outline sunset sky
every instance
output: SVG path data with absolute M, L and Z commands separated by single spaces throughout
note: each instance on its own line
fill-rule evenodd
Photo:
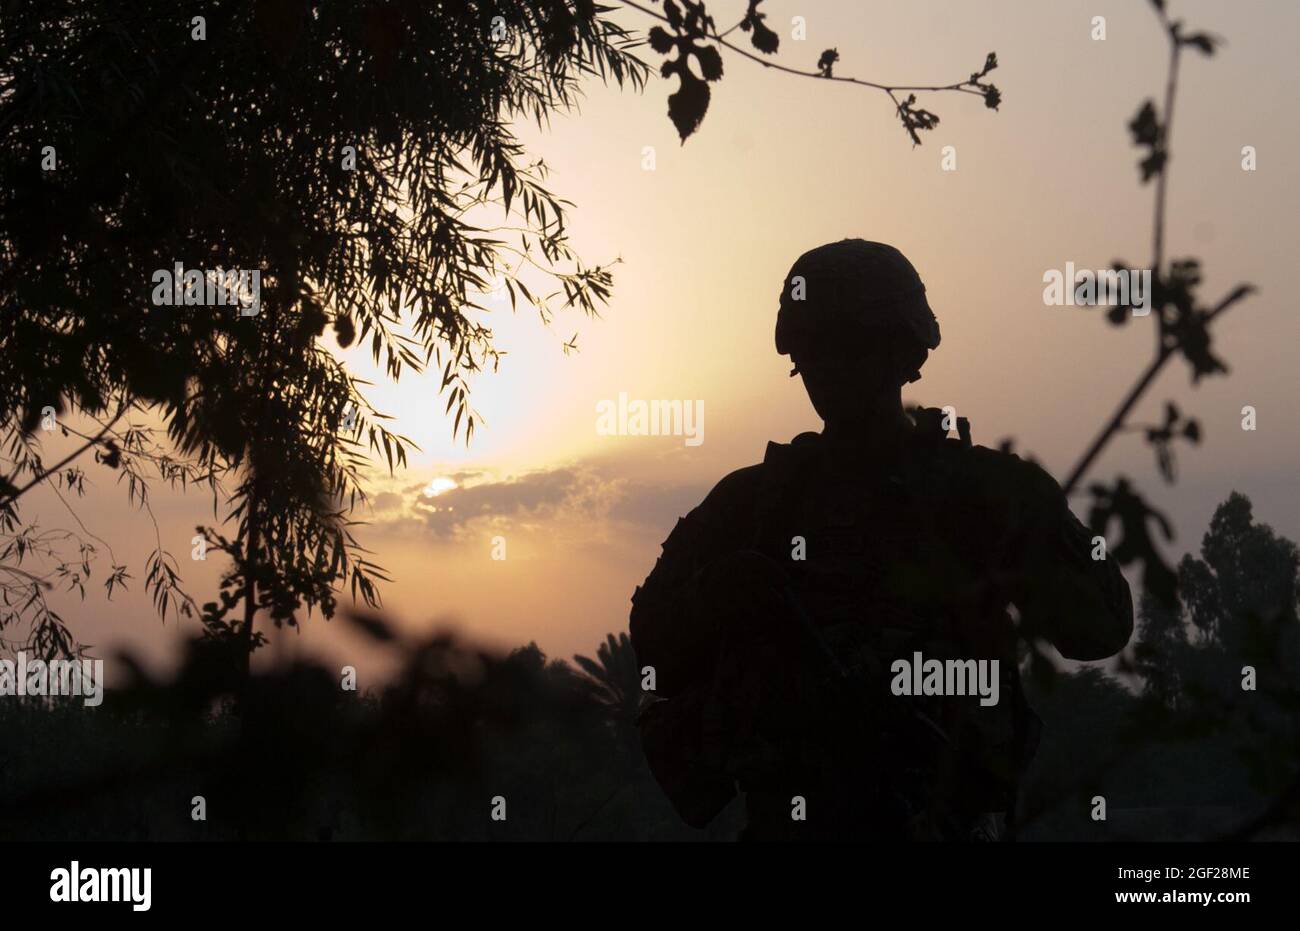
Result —
M 592 83 L 579 111 L 558 117 L 546 131 L 521 125 L 521 138 L 551 166 L 550 188 L 576 204 L 568 217 L 573 245 L 590 264 L 618 258 L 612 303 L 594 321 L 572 311 L 545 328 L 532 313 L 499 308 L 491 318 L 503 364 L 475 381 L 473 403 L 484 419 L 469 447 L 453 440 L 435 375 L 387 384 L 361 348 L 345 354 L 357 374 L 376 382 L 367 397 L 421 447 L 403 473 L 374 477 L 372 523 L 358 534 L 396 581 L 384 589 L 385 606 L 412 630 L 447 620 L 488 643 L 510 646 L 534 640 L 552 656 L 591 653 L 607 631 L 626 630 L 630 594 L 648 573 L 669 530 L 726 472 L 761 460 L 766 442 L 820 427 L 799 383 L 772 345 L 778 291 L 792 260 L 812 246 L 850 236 L 899 246 L 922 275 L 944 339 L 905 398 L 970 417 L 975 442 L 994 447 L 1006 436 L 1061 479 L 1152 353 L 1150 319 L 1112 328 L 1098 310 L 1043 305 L 1044 271 L 1150 263 L 1153 186 L 1141 186 L 1127 125 L 1144 99 L 1162 96 L 1167 44 L 1146 2 L 849 2 L 769 0 L 762 6 L 783 41 L 777 61 L 811 69 L 823 48 L 839 49 L 836 73 L 892 83 L 941 84 L 962 80 L 996 50 L 1003 107 L 993 113 L 974 95 L 919 94 L 942 123 L 914 149 L 882 92 L 780 74 L 729 53 L 702 128 L 682 146 L 665 111 L 674 83 L 655 79 L 641 96 Z M 1227 40 L 1214 58 L 1186 55 L 1175 116 L 1167 254 L 1202 259 L 1206 305 L 1244 281 L 1260 289 L 1216 326 L 1216 347 L 1232 371 L 1192 389 L 1187 364 L 1171 362 L 1134 420 L 1154 422 L 1169 399 L 1202 422 L 1202 445 L 1180 447 L 1178 484 L 1163 484 L 1139 435 L 1122 436 L 1091 474 L 1100 480 L 1127 473 L 1179 529 L 1170 556 L 1195 548 L 1216 504 L 1235 488 L 1254 500 L 1256 517 L 1292 539 L 1300 538 L 1300 443 L 1295 270 L 1300 206 L 1294 39 L 1300 32 L 1300 5 L 1171 1 L 1173 15 Z M 110 542 L 135 577 L 128 594 L 57 602 L 77 635 L 101 653 L 124 644 L 165 666 L 180 628 L 161 625 L 142 588 L 153 527 L 127 504 L 112 472 L 86 461 L 94 488 L 78 510 L 89 529 Z M 634 399 L 703 400 L 703 439 L 598 435 L 595 408 L 622 392 Z M 222 564 L 188 560 L 194 524 L 213 522 L 209 499 L 156 492 L 154 507 L 165 543 L 199 602 L 210 600 Z M 384 663 L 349 632 L 315 618 L 268 653 L 315 650 L 360 668 L 363 687 L 382 676 Z M 72 520 L 45 491 L 25 507 L 45 527 Z M 744 0 L 711 0 L 719 26 L 741 18 Z M 807 18 L 807 41 L 789 40 L 794 15 Z M 1245 404 L 1259 412 L 1256 432 L 1240 429 Z M 956 147 L 957 171 L 941 171 L 942 148 Z M 1246 144 L 1258 152 L 1258 171 L 1240 168 Z M 1106 17 L 1106 41 L 1089 38 L 1095 16 Z M 492 537 L 506 539 L 507 559 L 492 560 Z M 646 29 L 651 21 L 629 10 L 620 19 Z M 642 169 L 645 147 L 654 148 L 655 171 Z M 578 353 L 561 351 L 576 332 Z

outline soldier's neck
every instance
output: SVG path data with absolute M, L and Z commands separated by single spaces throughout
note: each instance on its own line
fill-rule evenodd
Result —
M 861 409 L 855 416 L 825 420 L 822 436 L 831 447 L 855 450 L 870 454 L 886 452 L 900 448 L 905 442 L 913 427 L 903 408 L 900 395 L 887 395 Z

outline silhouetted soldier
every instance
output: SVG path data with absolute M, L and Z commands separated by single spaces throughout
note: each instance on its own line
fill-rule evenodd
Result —
M 941 410 L 904 411 L 901 396 L 941 338 L 921 280 L 907 259 L 890 245 L 846 239 L 800 256 L 784 282 L 776 328 L 776 350 L 790 355 L 825 428 L 821 434 L 802 433 L 789 444 L 769 443 L 763 463 L 730 473 L 672 532 L 652 573 L 632 597 L 631 636 L 640 664 L 654 667 L 659 698 L 640 720 L 643 745 L 656 778 L 687 823 L 703 827 L 741 790 L 749 812 L 745 838 L 991 839 L 999 835 L 998 815 L 1013 810 L 1016 779 L 1035 748 L 1038 721 L 1024 701 L 1017 670 L 1017 636 L 1048 639 L 1068 658 L 1094 661 L 1123 649 L 1133 629 L 1129 588 L 1112 559 L 1093 560 L 1092 534 L 1071 514 L 1058 484 L 1040 468 L 1009 454 L 971 445 L 966 421 L 958 422 L 961 439 L 949 439 Z M 895 660 L 999 663 L 995 705 L 973 694 L 899 694 L 916 679 L 895 674 Z

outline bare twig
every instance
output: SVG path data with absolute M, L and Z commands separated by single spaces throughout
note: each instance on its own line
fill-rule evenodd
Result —
M 25 485 L 0 501 L 0 508 L 10 504 L 40 482 L 45 481 L 50 475 L 58 473 L 64 466 L 81 455 L 89 449 L 97 445 L 124 414 L 129 407 L 129 402 L 123 402 L 115 416 L 102 430 L 86 443 L 71 453 L 52 468 L 44 470 Z

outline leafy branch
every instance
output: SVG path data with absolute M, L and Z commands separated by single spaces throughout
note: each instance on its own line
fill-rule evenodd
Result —
M 1213 353 L 1210 324 L 1255 289 L 1250 284 L 1239 285 L 1212 307 L 1202 307 L 1195 292 L 1201 281 L 1200 262 L 1192 257 L 1165 263 L 1166 205 L 1173 117 L 1180 60 L 1185 49 L 1192 48 L 1210 57 L 1221 40 L 1206 33 L 1185 33 L 1182 22 L 1169 19 L 1163 0 L 1151 0 L 1169 42 L 1169 63 L 1162 111 L 1150 100 L 1145 101 L 1128 127 L 1135 145 L 1146 151 L 1138 167 L 1144 184 L 1156 178 L 1154 210 L 1151 303 L 1155 325 L 1155 347 L 1153 357 L 1070 472 L 1063 489 L 1068 496 L 1077 490 L 1101 453 L 1117 434 L 1131 429 L 1127 419 L 1169 361 L 1179 355 L 1191 366 L 1193 385 L 1206 376 L 1228 373 L 1227 365 Z M 1095 483 L 1088 488 L 1094 499 L 1093 528 L 1104 528 L 1116 519 L 1124 529 L 1124 537 L 1114 551 L 1123 564 L 1141 560 L 1151 592 L 1168 605 L 1176 598 L 1175 576 L 1157 552 L 1144 528 L 1152 518 L 1164 527 L 1167 540 L 1173 535 L 1164 517 L 1150 507 L 1123 476 L 1112 486 Z M 1159 469 L 1168 482 L 1173 480 L 1173 462 L 1169 444 L 1179 428 L 1183 437 L 1199 443 L 1201 427 L 1194 420 L 1179 427 L 1177 407 L 1168 405 L 1165 425 L 1146 429 L 1146 440 L 1155 448 Z M 1133 307 L 1116 305 L 1108 314 L 1109 322 L 1119 327 L 1128 322 Z M 1116 270 L 1127 266 L 1117 260 Z
M 1150 0 L 1170 46 L 1162 110 L 1151 100 L 1145 100 L 1128 126 L 1135 145 L 1144 151 L 1138 166 L 1142 185 L 1155 179 L 1152 256 L 1151 315 L 1155 323 L 1154 355 L 1071 471 L 1063 487 L 1067 495 L 1076 491 L 1103 450 L 1121 432 L 1142 431 L 1155 452 L 1158 469 L 1168 483 L 1175 479 L 1172 443 L 1179 438 L 1198 444 L 1203 433 L 1199 421 L 1184 417 L 1176 405 L 1167 401 L 1162 424 L 1129 424 L 1129 416 L 1168 362 L 1179 355 L 1190 365 L 1193 386 L 1203 377 L 1228 373 L 1228 366 L 1214 354 L 1210 324 L 1255 290 L 1250 284 L 1239 284 L 1212 306 L 1202 306 L 1195 292 L 1202 279 L 1199 260 L 1190 257 L 1166 262 L 1167 197 L 1174 109 L 1181 56 L 1187 48 L 1211 57 L 1222 40 L 1205 32 L 1187 33 L 1181 20 L 1170 20 L 1164 0 Z M 1167 542 L 1173 537 L 1173 528 L 1164 516 L 1150 506 L 1122 475 L 1110 486 L 1099 482 L 1088 486 L 1093 502 L 1088 521 L 1095 533 L 1103 535 L 1112 522 L 1119 522 L 1123 536 L 1110 552 L 1123 566 L 1136 562 L 1143 565 L 1143 586 L 1149 595 L 1148 610 L 1174 610 L 1180 603 L 1179 576 L 1165 562 L 1154 545 L 1149 528 L 1153 523 Z M 1115 751 L 1092 772 L 1094 782 L 1119 761 L 1131 741 L 1153 733 L 1161 711 L 1159 698 L 1149 686 L 1138 702 L 1147 723 L 1116 742 Z M 1297 780 L 1269 810 L 1227 835 L 1237 839 L 1248 837 L 1285 813 L 1297 793 Z M 1132 306 L 1116 306 L 1107 314 L 1111 325 L 1126 325 Z M 1132 664 L 1121 655 L 1121 669 L 1132 671 Z M 1139 645 L 1137 653 L 1140 659 L 1151 650 Z M 1127 267 L 1118 261 L 1113 265 L 1117 270 Z
M 624 5 L 669 25 L 671 32 L 655 25 L 647 35 L 652 50 L 666 56 L 676 51 L 676 58 L 667 58 L 660 67 L 661 77 L 678 77 L 679 89 L 669 97 L 669 115 L 683 142 L 700 127 L 712 96 L 708 85 L 723 78 L 723 63 L 719 47 L 783 73 L 801 77 L 854 84 L 887 94 L 894 105 L 895 111 L 914 145 L 921 145 L 920 132 L 933 129 L 939 122 L 938 115 L 916 106 L 916 92 L 957 92 L 981 96 L 989 109 L 997 110 L 1003 98 L 997 86 L 982 81 L 998 65 L 995 51 L 988 53 L 982 67 L 964 80 L 944 85 L 919 86 L 891 85 L 833 73 L 840 57 L 837 48 L 823 50 L 813 71 L 800 69 L 760 57 L 774 55 L 779 49 L 780 37 L 763 22 L 767 15 L 757 10 L 763 0 L 750 0 L 744 19 L 720 33 L 702 0 L 664 0 L 662 13 L 632 0 L 623 0 Z M 756 54 L 725 38 L 737 29 L 748 33 Z M 692 59 L 699 74 L 691 69 Z

